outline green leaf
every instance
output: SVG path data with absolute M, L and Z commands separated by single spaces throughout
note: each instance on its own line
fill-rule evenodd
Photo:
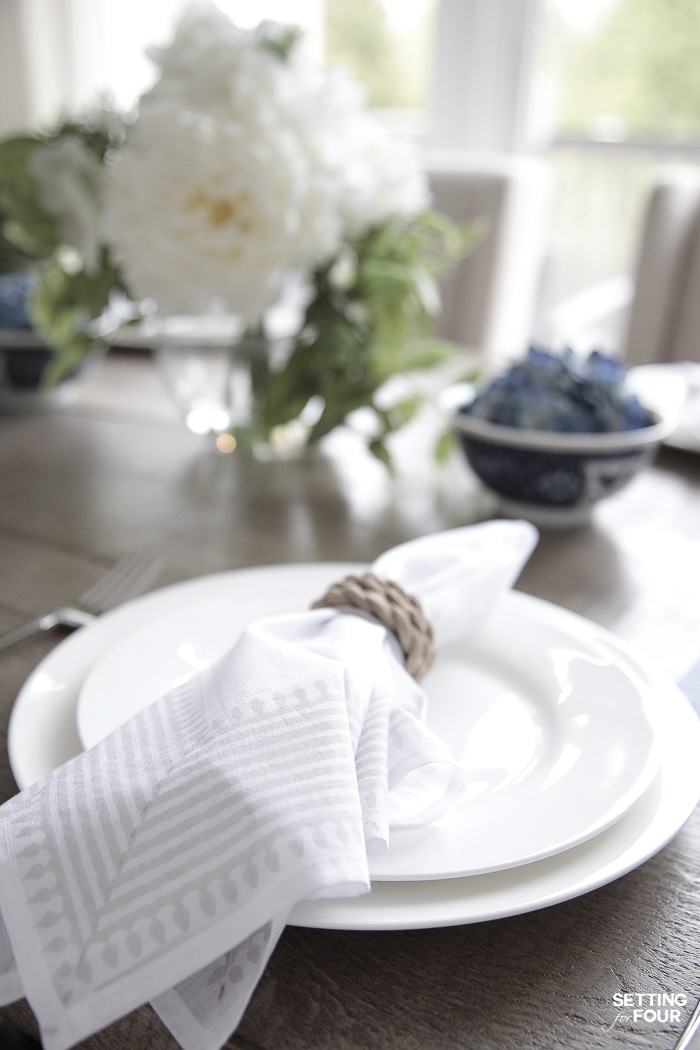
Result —
M 379 351 L 376 356 L 377 369 L 385 379 L 398 373 L 425 370 L 431 369 L 447 363 L 453 360 L 457 352 L 456 346 L 448 341 L 435 338 L 428 338 L 407 343 L 400 347 Z
M 269 51 L 282 61 L 287 61 L 301 37 L 301 30 L 295 26 L 278 24 L 270 21 L 262 21 L 255 31 L 258 45 L 261 49 Z
M 0 212 L 4 218 L 3 231 L 5 237 L 33 258 L 41 259 L 53 252 L 59 243 L 55 219 L 44 212 L 39 203 L 38 191 L 29 171 L 29 160 L 34 150 L 42 146 L 41 140 L 30 136 L 17 136 L 0 142 Z
M 103 254 L 102 266 L 98 273 L 90 276 L 81 271 L 75 274 L 68 274 L 53 260 L 46 261 L 37 269 L 38 281 L 28 303 L 30 318 L 33 326 L 55 353 L 54 360 L 46 376 L 46 385 L 53 385 L 79 365 L 95 346 L 96 340 L 89 323 L 101 315 L 108 303 L 110 292 L 118 283 L 118 275 Z
M 266 392 L 261 414 L 264 425 L 268 428 L 287 423 L 298 417 L 303 410 L 311 395 L 305 392 L 303 385 L 295 383 L 293 376 L 286 372 L 273 376 Z
M 466 383 L 473 384 L 478 382 L 485 377 L 485 371 L 483 367 L 479 365 L 475 365 L 463 373 L 455 377 L 450 381 L 454 384 L 459 383 Z
M 434 446 L 433 455 L 435 462 L 439 465 L 443 465 L 452 453 L 457 447 L 457 443 L 453 430 L 449 429 L 442 432 L 439 436 Z
M 126 136 L 127 122 L 122 114 L 115 112 L 109 99 L 105 99 L 86 113 L 77 118 L 71 115 L 64 115 L 41 137 L 44 142 L 51 143 L 69 135 L 78 137 L 92 154 L 102 163 L 108 154 L 122 146 Z
M 369 298 L 399 293 L 411 288 L 413 284 L 413 278 L 409 269 L 403 262 L 399 262 L 389 259 L 379 259 L 371 258 L 364 262 L 358 269 L 356 285 L 356 294 L 361 298 Z
M 30 263 L 34 261 L 27 253 L 23 251 L 12 241 L 5 236 L 2 216 L 0 216 L 0 274 L 16 273 L 21 271 L 25 271 L 30 268 Z
M 371 454 L 387 467 L 390 473 L 394 473 L 393 462 L 390 453 L 382 439 L 378 438 L 370 442 L 368 447 Z
M 345 422 L 348 415 L 357 409 L 371 404 L 371 396 L 364 391 L 354 395 L 346 391 L 334 400 L 326 401 L 321 416 L 312 428 L 309 437 L 309 443 L 315 443 L 338 426 Z
M 393 430 L 405 425 L 412 420 L 423 403 L 423 399 L 419 396 L 413 396 L 404 399 L 392 405 L 388 412 L 392 425 Z

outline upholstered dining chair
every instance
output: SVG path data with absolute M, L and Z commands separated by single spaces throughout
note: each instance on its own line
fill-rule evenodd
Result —
M 436 323 L 437 334 L 455 341 L 495 362 L 522 352 L 531 338 L 544 252 L 550 194 L 550 179 L 545 165 L 539 158 L 523 156 L 482 156 L 468 153 L 440 152 L 427 155 L 426 165 L 435 209 L 460 223 L 478 219 L 484 226 L 476 246 L 442 285 L 442 309 Z
M 678 361 L 700 361 L 700 167 L 686 166 L 661 171 L 649 195 L 641 227 L 633 278 L 633 294 L 621 336 L 620 355 L 628 366 Z
M 597 283 L 572 296 L 551 310 L 545 321 L 546 337 L 557 345 L 565 343 L 586 348 L 596 345 L 608 346 L 628 367 L 685 361 L 700 362 L 700 167 L 685 165 L 660 168 L 643 204 L 637 238 L 629 274 L 620 274 Z M 614 318 L 614 323 L 600 339 L 600 325 L 604 318 Z

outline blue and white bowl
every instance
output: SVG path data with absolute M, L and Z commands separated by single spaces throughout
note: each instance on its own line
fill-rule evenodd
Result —
M 468 408 L 476 393 L 474 388 L 463 383 L 459 388 L 452 388 L 443 402 L 469 466 L 485 486 L 498 497 L 499 511 L 507 515 L 522 517 L 544 527 L 577 527 L 589 521 L 595 503 L 617 492 L 654 458 L 662 441 L 674 430 L 675 422 L 650 411 L 651 424 L 635 429 L 615 432 L 583 433 L 544 431 L 499 424 L 469 415 Z

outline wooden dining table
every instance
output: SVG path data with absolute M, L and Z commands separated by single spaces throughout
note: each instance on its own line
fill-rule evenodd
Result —
M 355 435 L 341 432 L 299 459 L 266 463 L 217 452 L 209 438 L 189 433 L 172 403 L 148 352 L 111 350 L 97 371 L 86 379 L 74 404 L 58 410 L 0 413 L 0 632 L 78 596 L 121 556 L 136 550 L 157 552 L 165 562 L 159 586 L 227 570 L 282 563 L 371 562 L 385 549 L 413 537 L 489 519 L 499 511 L 457 452 L 440 468 L 432 458 L 433 417 L 420 419 L 395 438 L 395 474 L 373 459 Z M 384 931 L 316 929 L 288 926 L 228 1047 L 246 1050 L 587 1050 L 612 1047 L 671 1050 L 700 993 L 700 809 L 695 812 L 669 843 L 643 864 L 607 885 L 548 907 L 503 918 L 433 928 Z M 700 659 L 700 453 L 668 447 L 622 491 L 597 505 L 590 524 L 572 530 L 541 529 L 539 542 L 515 588 L 570 610 L 611 631 L 672 680 L 684 681 Z M 6 746 L 7 721 L 24 681 L 62 637 L 60 629 L 16 644 L 0 654 L 0 800 L 7 800 L 17 792 Z M 89 1050 L 174 1050 L 176 1045 L 147 1004 L 80 1045 Z M 634 1018 L 618 997 L 665 994 L 681 1004 L 674 1020 Z M 1 1010 L 0 1016 L 33 1036 L 38 1032 L 30 1008 L 22 1000 Z

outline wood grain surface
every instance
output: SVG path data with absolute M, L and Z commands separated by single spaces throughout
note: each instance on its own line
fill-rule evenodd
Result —
M 284 562 L 371 561 L 385 548 L 415 536 L 488 518 L 496 509 L 457 456 L 442 473 L 432 467 L 427 436 L 433 421 L 419 423 L 396 442 L 397 476 L 392 479 L 349 435 L 333 435 L 323 449 L 292 463 L 258 464 L 214 452 L 207 441 L 187 432 L 167 399 L 148 355 L 112 353 L 86 384 L 76 405 L 60 412 L 0 414 L 0 631 L 78 595 L 124 552 L 155 549 L 168 560 L 161 584 L 239 567 Z M 614 1047 L 671 1050 L 700 990 L 700 810 L 655 858 L 607 887 L 560 905 L 519 917 L 445 929 L 391 933 L 348 933 L 287 928 L 230 1047 L 246 1050 L 591 1050 Z M 590 526 L 572 531 L 542 531 L 538 546 L 517 587 L 579 613 L 614 631 L 678 680 L 700 659 L 700 455 L 668 449 L 623 492 L 600 505 Z M 14 699 L 27 676 L 60 637 L 60 633 L 23 642 L 0 655 L 0 798 L 16 792 L 6 752 L 6 727 Z M 147 1006 L 81 1044 L 88 1050 L 122 1050 L 127 1047 L 174 1050 L 175 1045 Z M 686 994 L 679 1023 L 617 1021 L 616 993 Z M 1 1012 L 27 1032 L 36 1032 L 30 1008 L 19 1002 Z

